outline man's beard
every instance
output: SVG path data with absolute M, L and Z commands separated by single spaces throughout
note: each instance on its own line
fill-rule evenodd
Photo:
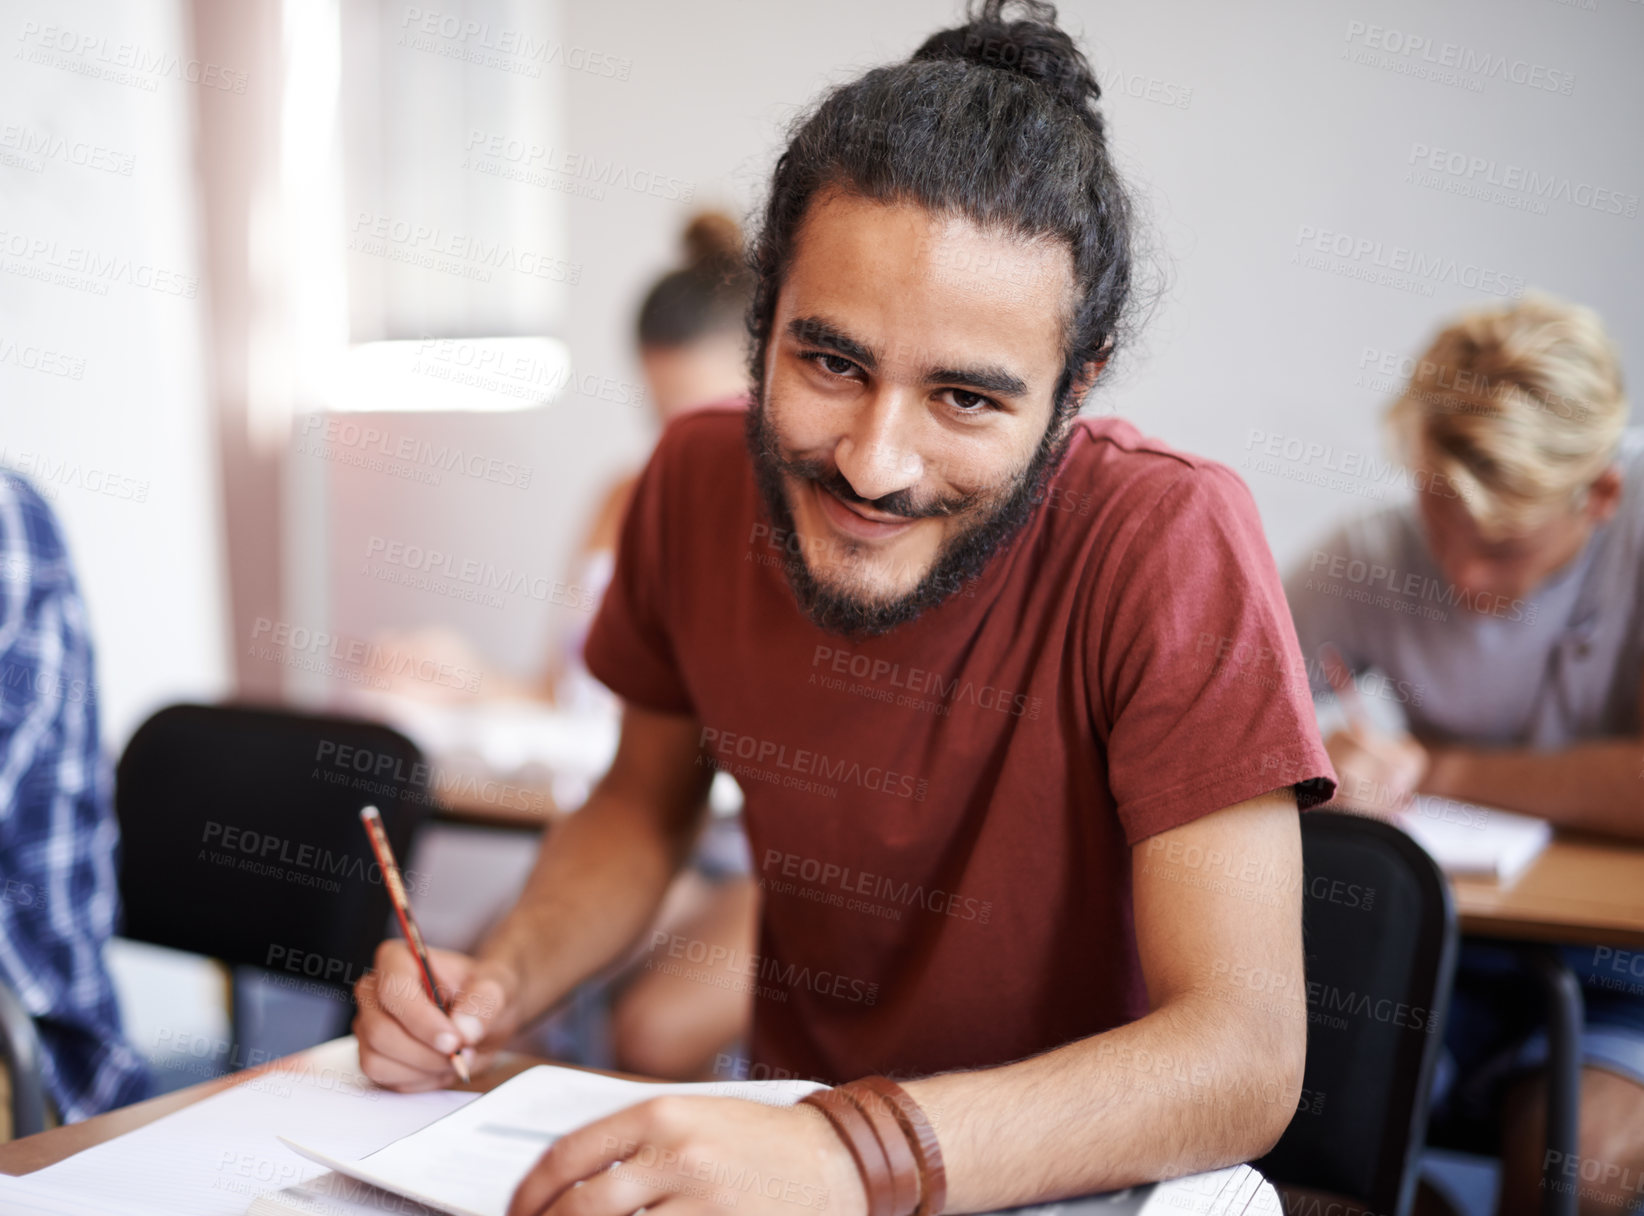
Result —
M 904 490 L 870 502 L 874 509 L 910 518 L 950 516 L 995 498 L 998 504 L 973 525 L 943 542 L 930 568 L 911 591 L 889 600 L 870 600 L 821 582 L 810 571 L 787 496 L 784 473 L 832 492 L 845 503 L 870 503 L 854 492 L 842 475 L 817 460 L 790 460 L 784 456 L 766 413 L 763 386 L 755 385 L 744 428 L 757 484 L 772 524 L 790 539 L 782 546 L 783 568 L 801 610 L 820 629 L 854 639 L 878 636 L 911 621 L 954 595 L 981 572 L 991 557 L 1017 534 L 1040 502 L 1043 485 L 1064 444 L 1051 441 L 1052 422 L 1029 464 L 997 494 L 974 494 L 921 503 Z M 849 570 L 868 548 L 831 540 L 821 543 L 839 552 Z

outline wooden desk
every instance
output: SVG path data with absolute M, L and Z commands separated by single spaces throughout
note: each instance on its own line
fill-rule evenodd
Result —
M 1450 881 L 1463 934 L 1500 939 L 1644 949 L 1644 846 L 1559 835 L 1515 882 L 1504 886 L 1488 880 L 1456 879 Z
M 20 1176 L 53 1164 L 84 1150 L 136 1129 L 230 1087 L 268 1073 L 303 1071 L 309 1052 L 305 1051 L 253 1068 L 208 1081 L 68 1125 L 0 1145 L 0 1172 Z M 500 1053 L 492 1067 L 468 1084 L 454 1088 L 484 1093 L 531 1066 L 552 1062 L 519 1053 Z
M 1515 881 L 1508 885 L 1474 879 L 1451 879 L 1461 932 L 1468 936 L 1544 944 L 1644 949 L 1644 847 L 1635 844 L 1593 840 L 1561 832 Z M 1580 984 L 1571 981 L 1569 965 L 1555 958 L 1524 958 L 1527 973 L 1540 975 L 1546 992 L 1549 1045 L 1544 1183 L 1556 1183 L 1555 1162 L 1572 1158 L 1578 1142 L 1582 1055 L 1579 1031 L 1584 1018 Z M 1577 1192 L 1548 1190 L 1543 1193 L 1544 1211 L 1575 1213 Z

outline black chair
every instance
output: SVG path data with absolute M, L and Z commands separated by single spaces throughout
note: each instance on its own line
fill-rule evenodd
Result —
M 1448 886 L 1433 860 L 1405 832 L 1375 819 L 1327 811 L 1309 811 L 1300 817 L 1305 876 L 1303 917 L 1309 1018 L 1304 1090 L 1298 1112 L 1276 1147 L 1256 1165 L 1272 1180 L 1330 1193 L 1385 1216 L 1407 1216 L 1413 1204 L 1426 1129 L 1432 1076 L 1439 1054 L 1458 948 L 1457 920 Z
M 416 746 L 396 730 L 364 720 L 241 706 L 176 705 L 157 712 L 134 733 L 117 765 L 115 803 L 122 835 L 120 880 L 125 938 L 209 956 L 235 967 L 260 968 L 305 991 L 336 995 L 340 1007 L 334 1033 L 343 1033 L 353 1013 L 347 994 L 371 965 L 375 947 L 387 933 L 392 905 L 358 813 L 365 804 L 376 804 L 399 863 L 408 867 L 415 834 L 431 808 L 426 767 Z M 407 869 L 407 884 L 414 901 L 420 883 Z M 237 1015 L 235 1043 L 242 1042 Z
M 9 1074 L 10 1096 L 11 1137 L 19 1138 L 44 1130 L 46 1109 L 43 1080 L 42 1049 L 33 1020 L 11 989 L 0 981 L 0 1062 Z

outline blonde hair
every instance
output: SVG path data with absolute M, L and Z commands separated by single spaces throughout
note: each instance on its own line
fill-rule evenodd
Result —
M 1535 527 L 1562 507 L 1580 501 L 1586 489 L 1610 465 L 1629 416 L 1618 359 L 1595 310 L 1531 291 L 1516 304 L 1467 310 L 1442 330 L 1418 363 L 1402 395 L 1389 410 L 1387 421 L 1400 457 L 1411 466 L 1424 466 L 1437 483 L 1452 487 L 1484 534 L 1493 538 Z

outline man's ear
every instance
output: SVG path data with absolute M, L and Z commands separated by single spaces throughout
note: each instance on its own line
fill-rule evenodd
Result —
M 1087 361 L 1081 368 L 1068 389 L 1068 397 L 1080 405 L 1091 390 L 1107 360 L 1104 358 L 1099 360 Z M 1060 442 L 1071 428 L 1077 413 L 1076 409 L 1060 416 L 1055 442 Z
M 1073 389 L 1076 399 L 1082 401 L 1087 394 L 1091 391 L 1099 375 L 1107 362 L 1106 356 L 1098 360 L 1087 361 L 1081 368 L 1079 373 L 1075 380 Z
M 1604 524 L 1614 515 L 1620 503 L 1623 481 L 1618 465 L 1612 464 L 1603 471 L 1589 486 L 1585 495 L 1584 510 L 1593 526 Z

